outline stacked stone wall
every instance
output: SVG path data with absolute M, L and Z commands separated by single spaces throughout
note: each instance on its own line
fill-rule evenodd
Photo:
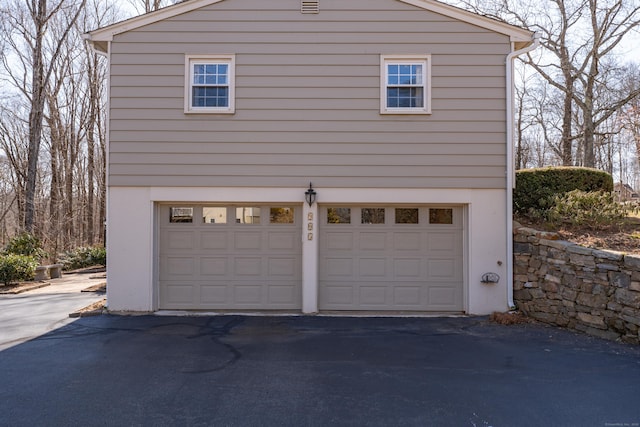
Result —
M 539 231 L 521 226 L 517 222 L 514 226 L 514 299 L 519 309 L 529 316 L 546 323 L 580 331 L 603 338 L 638 344 L 640 340 L 640 257 L 612 251 L 592 249 L 559 239 L 558 234 Z

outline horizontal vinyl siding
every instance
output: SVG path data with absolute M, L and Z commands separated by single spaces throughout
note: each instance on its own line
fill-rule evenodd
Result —
M 111 48 L 110 186 L 303 186 L 311 180 L 318 187 L 505 188 L 505 58 L 509 50 L 509 38 L 392 0 L 322 0 L 320 14 L 304 15 L 299 12 L 299 3 L 288 0 L 228 0 L 116 36 Z M 380 54 L 426 54 L 432 54 L 432 115 L 379 115 Z M 232 115 L 184 114 L 184 55 L 236 54 L 236 113 Z

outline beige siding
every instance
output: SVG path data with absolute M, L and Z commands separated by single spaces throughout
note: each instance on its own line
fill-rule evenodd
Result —
M 393 0 L 322 0 L 319 15 L 302 15 L 297 0 L 226 0 L 203 9 L 187 13 L 116 36 L 112 44 L 111 67 L 110 184 L 126 186 L 303 186 L 311 180 L 317 187 L 505 188 L 505 58 L 511 47 L 507 37 Z M 379 115 L 380 54 L 432 54 L 432 115 Z M 184 63 L 186 54 L 236 54 L 236 114 L 184 114 Z

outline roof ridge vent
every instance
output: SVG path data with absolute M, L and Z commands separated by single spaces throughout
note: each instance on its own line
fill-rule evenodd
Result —
M 319 13 L 319 0 L 301 0 L 301 13 L 306 14 L 315 14 Z

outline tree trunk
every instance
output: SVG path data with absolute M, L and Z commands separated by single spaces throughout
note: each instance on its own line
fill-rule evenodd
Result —
M 43 40 L 47 16 L 47 0 L 38 0 L 37 5 L 33 1 L 32 17 L 35 28 L 35 42 L 33 48 L 32 95 L 29 118 L 29 138 L 27 172 L 27 177 L 25 189 L 25 204 L 24 229 L 29 232 L 33 231 L 34 224 L 36 183 L 41 140 L 45 98 L 44 93 L 46 83 L 44 77 Z

